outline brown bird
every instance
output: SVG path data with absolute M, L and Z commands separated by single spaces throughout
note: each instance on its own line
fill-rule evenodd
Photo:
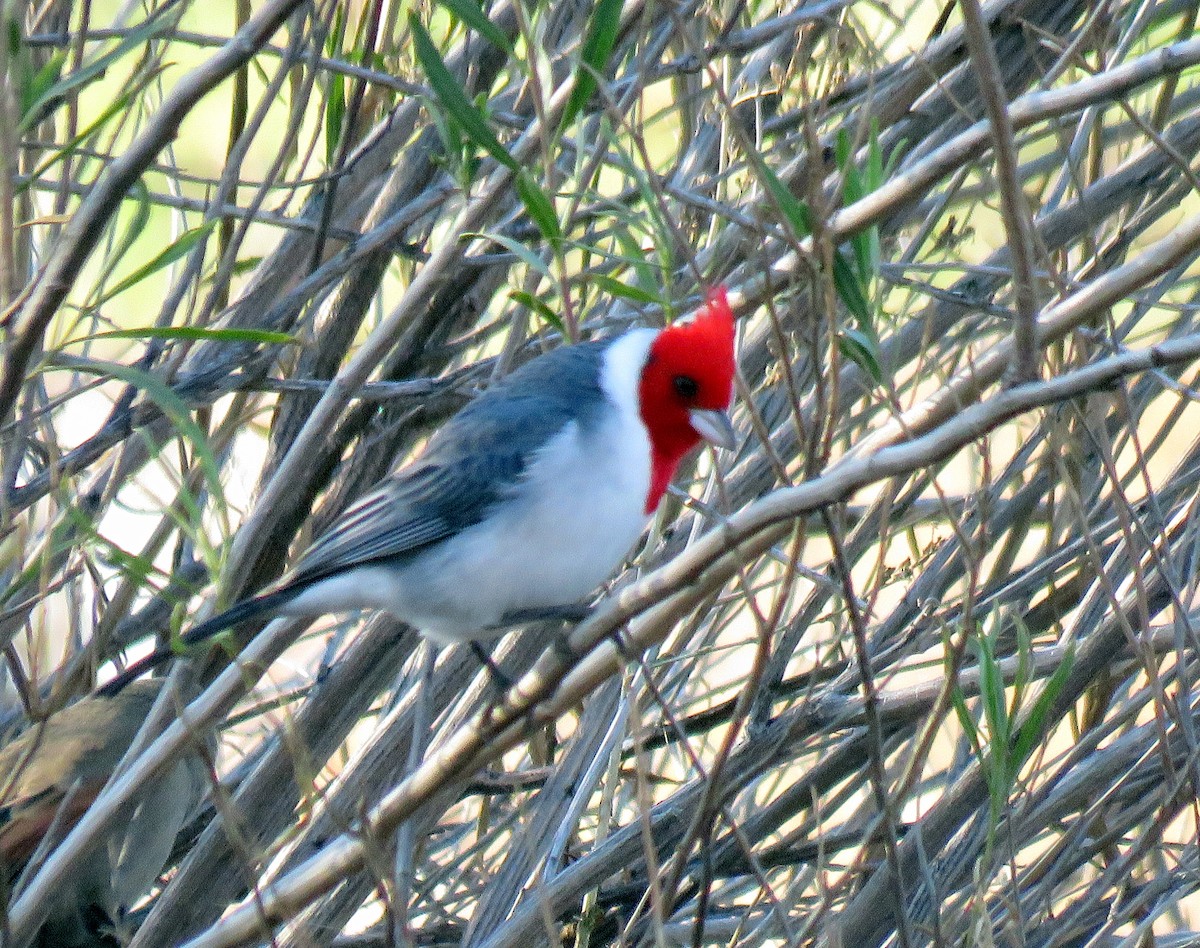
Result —
M 162 680 L 138 681 L 114 697 L 88 696 L 30 728 L 0 751 L 0 864 L 10 887 L 37 849 L 46 833 L 52 829 L 56 840 L 61 839 L 93 802 L 132 743 L 158 695 Z M 188 753 L 143 791 L 119 825 L 78 864 L 56 894 L 35 944 L 65 948 L 119 944 L 112 931 L 129 908 L 150 891 L 168 860 L 177 835 L 199 805 L 208 786 L 208 769 L 201 753 Z

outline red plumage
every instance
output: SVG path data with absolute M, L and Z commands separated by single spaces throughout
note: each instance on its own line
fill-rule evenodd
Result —
M 734 320 L 724 285 L 710 291 L 706 304 L 692 320 L 671 325 L 660 333 L 650 348 L 648 360 L 640 381 L 641 416 L 650 436 L 652 455 L 651 482 L 645 509 L 648 514 L 655 510 L 684 456 L 701 441 L 701 436 L 694 428 L 690 412 L 695 409 L 720 411 L 726 409 L 731 401 L 734 370 Z M 696 385 L 693 393 L 680 379 L 688 379 Z

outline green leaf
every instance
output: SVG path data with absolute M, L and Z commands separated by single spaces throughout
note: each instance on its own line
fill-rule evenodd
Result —
M 759 176 L 766 185 L 771 195 L 796 237 L 801 239 L 812 234 L 811 215 L 806 205 L 795 197 L 756 151 L 751 149 L 748 154 Z
M 324 129 L 326 160 L 327 166 L 332 166 L 338 150 L 346 107 L 345 85 L 344 76 L 339 72 L 332 72 L 330 76 L 324 111 Z M 344 8 L 339 4 L 335 9 L 333 24 L 325 43 L 327 55 L 336 59 L 341 55 L 345 44 L 346 20 Z
M 509 294 L 510 298 L 533 311 L 551 325 L 565 337 L 567 336 L 566 328 L 561 318 L 545 303 L 528 292 L 513 289 Z
M 982 760 L 983 754 L 979 738 L 978 728 L 974 721 L 966 704 L 962 689 L 956 685 L 951 691 L 951 701 L 963 730 L 971 744 L 976 758 Z
M 881 173 L 881 183 L 891 177 L 892 173 L 895 169 L 908 146 L 908 139 L 902 138 L 896 142 L 888 156 Z
M 605 71 L 617 38 L 623 6 L 623 0 L 597 0 L 586 36 L 581 49 L 575 84 L 562 116 L 559 129 L 565 128 L 588 103 L 598 84 L 597 77 Z
M 232 273 L 239 276 L 255 270 L 262 262 L 264 257 L 260 255 L 254 255 L 237 260 L 232 267 Z M 209 276 L 206 280 L 212 280 Z
M 150 261 L 139 268 L 105 293 L 95 306 L 102 305 L 120 293 L 135 285 L 154 273 L 168 266 L 189 253 L 197 243 L 211 231 L 218 222 L 214 219 L 187 231 Z
M 879 255 L 879 232 L 877 226 L 870 226 L 849 236 L 849 242 L 854 252 L 855 268 L 840 250 L 835 252 L 834 267 L 834 281 L 839 297 L 864 329 L 871 325 L 870 288 L 877 274 Z M 872 125 L 867 150 L 867 171 L 865 176 L 855 164 L 848 132 L 843 127 L 837 134 L 835 152 L 843 183 L 842 191 L 844 204 L 853 204 L 877 188 L 882 177 L 877 123 Z
M 464 239 L 479 237 L 499 244 L 518 257 L 529 267 L 543 276 L 550 282 L 554 282 L 554 276 L 546 261 L 536 254 L 523 244 L 505 235 L 486 233 L 464 234 Z
M 57 163 L 76 153 L 80 144 L 92 137 L 115 116 L 125 114 L 131 101 L 166 68 L 162 67 L 132 80 L 131 84 L 115 95 L 113 99 L 100 114 L 79 133 L 51 153 L 47 159 L 37 168 L 32 177 L 36 179 L 42 176 Z M 139 180 L 143 191 L 146 186 Z M 21 185 L 23 191 L 29 185 Z
M 103 546 L 103 557 L 106 563 L 120 569 L 125 576 L 142 586 L 148 578 L 157 573 L 152 561 L 144 557 L 126 551 L 107 538 L 102 536 L 91 529 L 89 533 L 91 540 Z
M 639 243 L 630 231 L 627 226 L 619 225 L 614 228 L 613 233 L 622 250 L 626 260 L 633 268 L 640 289 L 649 296 L 653 297 L 658 289 L 659 283 L 653 268 L 649 262 Z
M 169 340 L 188 340 L 261 344 L 300 344 L 300 340 L 288 333 L 262 330 L 207 328 L 182 326 L 178 327 L 150 327 L 107 331 L 72 340 L 75 343 L 92 340 L 115 339 L 136 339 L 151 338 Z
M 57 50 L 21 90 L 20 127 L 24 128 L 42 119 L 42 111 L 55 99 L 47 94 L 59 80 L 67 54 L 62 50 Z
M 503 32 L 490 21 L 481 6 L 473 0 L 438 0 L 438 2 L 462 22 L 501 50 L 511 55 L 513 50 L 508 38 Z
M 496 160 L 514 172 L 520 171 L 518 163 L 501 144 L 492 131 L 483 115 L 470 101 L 461 87 L 447 68 L 430 35 L 414 14 L 410 12 L 409 21 L 413 36 L 416 56 L 429 80 L 431 87 L 450 117 L 454 119 L 473 142 L 486 151 Z
M 878 358 L 878 348 L 871 336 L 852 328 L 845 328 L 838 333 L 838 347 L 843 356 L 858 365 L 871 376 L 878 385 L 883 383 L 883 374 Z
M 1017 668 L 1013 681 L 1012 696 L 1009 707 L 1009 717 L 1015 719 L 1023 703 L 1023 699 L 1026 686 L 1031 680 L 1031 659 L 1032 649 L 1031 638 L 1028 628 L 1017 613 L 1011 617 L 1015 627 L 1016 635 L 1016 646 Z
M 131 366 L 91 359 L 79 359 L 72 362 L 71 371 L 85 372 L 104 378 L 114 378 L 141 391 L 162 410 L 183 438 L 191 442 L 209 487 L 214 496 L 221 496 L 222 492 L 218 466 L 205 435 L 192 418 L 189 407 L 169 386 L 153 375 Z
M 839 297 L 863 329 L 871 325 L 870 307 L 867 298 L 867 292 L 861 279 L 840 249 L 835 249 L 833 256 L 833 282 Z
M 810 211 L 805 204 L 797 199 L 756 151 L 751 149 L 748 154 L 758 173 L 797 239 L 809 236 L 812 232 Z M 835 249 L 833 256 L 833 282 L 839 297 L 863 330 L 869 330 L 871 323 L 870 308 L 862 281 L 840 249 Z M 878 363 L 870 347 L 861 348 L 862 340 L 851 338 L 850 345 L 861 349 L 857 356 L 854 352 L 843 349 L 847 356 L 867 368 L 878 382 L 883 380 Z M 867 361 L 859 361 L 861 355 Z
M 24 111 L 20 131 L 28 130 L 27 121 L 35 119 L 40 112 L 54 100 L 65 96 L 70 92 L 100 78 L 109 67 L 132 50 L 148 41 L 152 36 L 168 27 L 170 23 L 160 23 L 161 13 L 156 13 L 125 35 L 116 47 L 64 77 L 54 82 L 32 101 Z M 165 5 L 162 10 L 170 9 L 170 5 Z
M 835 147 L 835 155 L 838 167 L 842 174 L 843 188 L 843 197 L 846 203 L 852 203 L 860 199 L 865 193 L 862 179 L 857 168 L 854 164 L 849 135 L 847 129 L 842 128 L 837 132 Z
M 882 150 L 880 143 L 880 135 L 878 118 L 873 116 L 870 121 L 867 148 L 867 161 L 865 175 L 865 186 L 867 193 L 876 192 L 885 182 L 885 174 Z
M 979 657 L 980 691 L 985 717 L 988 727 L 989 739 L 994 751 L 1006 755 L 1008 754 L 1009 721 L 1005 704 L 1003 679 L 992 648 L 990 638 L 985 634 L 978 637 Z
M 334 163 L 340 143 L 346 107 L 344 75 L 335 72 L 330 77 L 328 93 L 325 102 L 325 113 L 324 120 L 326 163 L 329 167 Z
M 640 287 L 630 285 L 606 275 L 593 273 L 584 275 L 580 278 L 587 282 L 595 285 L 612 296 L 627 299 L 636 303 L 647 304 L 658 304 L 662 301 L 659 296 L 647 292 Z
M 563 235 L 552 200 L 527 171 L 523 169 L 517 176 L 516 181 L 518 194 L 531 218 L 543 236 L 552 246 L 556 253 L 561 251 Z
M 865 307 L 867 294 L 866 289 L 873 274 L 871 255 L 871 234 L 872 228 L 868 227 L 850 236 L 849 241 L 855 253 L 857 272 L 851 271 L 842 275 L 847 279 L 847 288 L 850 296 L 861 296 Z M 843 202 L 848 205 L 856 202 L 866 195 L 868 190 L 858 169 L 854 164 L 848 132 L 844 127 L 837 133 L 836 148 L 837 161 L 842 177 L 842 188 Z M 866 317 L 855 311 L 854 316 L 861 322 Z M 835 279 L 837 274 L 835 261 Z
M 149 191 L 143 178 L 139 178 L 130 189 L 129 195 L 137 198 L 132 218 L 124 229 L 113 250 L 107 255 L 104 279 L 98 284 L 97 289 L 102 297 L 105 295 L 102 289 L 116 264 L 123 259 L 145 232 L 150 221 L 152 208 Z
M 1018 769 L 1028 757 L 1044 729 L 1048 712 L 1065 685 L 1073 664 L 1075 653 L 1074 643 L 1070 643 L 1063 658 L 1034 703 L 1023 725 L 1019 728 L 1013 743 L 1012 758 L 1014 770 Z

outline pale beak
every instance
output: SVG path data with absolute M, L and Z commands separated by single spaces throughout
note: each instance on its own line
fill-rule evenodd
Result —
M 737 436 L 729 417 L 725 412 L 718 410 L 690 409 L 689 414 L 690 422 L 693 428 L 703 439 L 716 446 L 731 450 L 737 447 Z

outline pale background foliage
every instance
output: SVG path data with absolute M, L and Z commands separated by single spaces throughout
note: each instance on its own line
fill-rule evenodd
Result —
M 571 676 L 549 655 L 540 682 L 565 687 L 533 723 L 478 720 L 489 685 L 466 649 L 446 650 L 424 692 L 420 640 L 384 617 L 326 619 L 263 650 L 275 662 L 225 726 L 217 793 L 140 922 L 135 945 L 178 944 L 248 898 L 250 907 L 203 943 L 269 938 L 257 907 L 277 921 L 274 944 L 560 944 L 1131 945 L 1200 943 L 1197 698 L 1196 367 L 1200 112 L 1196 0 L 1004 0 L 969 2 L 626 3 L 598 93 L 560 135 L 558 120 L 584 39 L 618 5 L 497 0 L 488 12 L 504 41 L 465 31 L 449 5 L 413 4 L 452 73 L 553 212 L 521 195 L 510 170 L 483 151 L 416 59 L 406 4 L 362 2 L 9 2 L 12 42 L 0 45 L 0 305 L 6 308 L 0 399 L 0 628 L 10 720 L 65 700 L 209 607 L 270 582 L 309 539 L 489 380 L 545 346 L 687 313 L 708 284 L 727 283 L 740 315 L 739 453 L 700 457 L 615 585 L 638 618 Z M 503 639 L 495 656 L 514 678 L 534 665 L 550 629 Z M 412 735 L 428 732 L 444 756 L 386 799 L 411 767 Z M 612 595 L 574 642 L 620 627 L 629 616 Z M 852 315 L 832 262 L 849 260 L 867 309 Z M 304 897 L 273 903 L 268 886 L 281 879 Z M 815 238 L 800 232 L 796 201 L 806 203 Z M 252 16 L 244 45 L 220 48 Z M 1036 368 L 1042 383 L 1009 389 Z

